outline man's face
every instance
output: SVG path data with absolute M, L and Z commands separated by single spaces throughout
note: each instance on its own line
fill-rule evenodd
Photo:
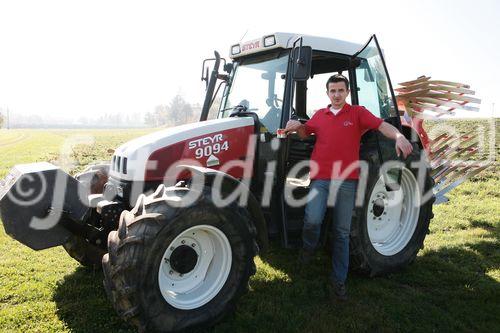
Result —
M 344 104 L 349 93 L 349 91 L 344 82 L 334 82 L 328 84 L 328 89 L 327 94 L 331 102 L 331 105 L 336 109 L 342 108 Z

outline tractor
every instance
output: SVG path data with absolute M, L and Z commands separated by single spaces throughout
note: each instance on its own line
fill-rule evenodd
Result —
M 395 155 L 394 143 L 373 130 L 363 134 L 359 160 L 365 162 L 366 190 L 359 197 L 361 203 L 354 210 L 350 239 L 351 268 L 372 277 L 399 270 L 412 262 L 421 248 L 429 228 L 434 200 L 450 189 L 441 183 L 440 193 L 434 189 L 436 181 L 458 170 L 445 163 L 435 164 L 448 148 L 442 143 L 434 152 L 417 115 L 424 109 L 436 111 L 445 106 L 447 111 L 475 101 L 466 86 L 424 77 L 404 83 L 397 97 L 390 81 L 382 51 L 374 34 L 364 46 L 329 38 L 275 32 L 254 40 L 233 45 L 230 49 L 230 63 L 215 53 L 215 57 L 203 62 L 202 78 L 206 83 L 206 94 L 199 122 L 165 129 L 127 142 L 116 149 L 109 163 L 92 165 L 74 178 L 50 162 L 16 165 L 0 185 L 0 214 L 7 234 L 36 251 L 62 245 L 71 256 L 85 266 L 103 268 L 104 287 L 119 316 L 142 331 L 172 332 L 215 323 L 234 309 L 238 298 L 247 291 L 249 278 L 256 272 L 254 257 L 265 252 L 271 240 L 287 248 L 298 248 L 310 182 L 308 161 L 315 144 L 314 135 L 304 139 L 295 134 L 279 135 L 289 119 L 306 122 L 326 98 L 323 87 L 327 77 L 341 72 L 350 79 L 350 104 L 365 106 L 372 113 L 395 126 L 412 142 L 414 152 L 404 160 Z M 330 218 L 327 213 L 321 236 L 321 246 L 328 246 Z M 210 112 L 219 91 L 221 96 L 216 116 Z

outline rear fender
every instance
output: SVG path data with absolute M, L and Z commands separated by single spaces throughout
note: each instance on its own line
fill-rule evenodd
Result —
M 408 139 L 413 138 L 411 142 L 417 142 L 422 149 L 426 151 L 428 155 L 430 151 L 430 140 L 426 131 L 423 125 L 423 119 L 418 118 L 414 117 L 410 119 L 406 119 L 405 117 L 400 117 L 401 121 L 403 133 Z
M 409 125 L 403 124 L 402 127 L 402 134 L 411 142 L 418 144 L 419 147 L 426 152 L 427 156 L 429 153 L 428 148 L 428 144 L 426 144 L 424 138 L 427 138 L 426 134 L 421 133 L 419 134 L 416 129 Z

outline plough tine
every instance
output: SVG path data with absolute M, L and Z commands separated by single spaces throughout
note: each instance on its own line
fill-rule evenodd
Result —
M 438 183 L 438 184 L 443 182 L 446 181 L 446 176 L 453 172 L 455 170 L 463 164 L 459 162 L 455 162 L 450 168 L 447 168 L 447 170 L 443 172 L 442 172 L 440 176 L 435 178 L 435 182 Z
M 467 90 L 471 86 L 466 84 L 454 82 L 449 81 L 437 80 L 432 80 L 428 82 L 434 84 L 439 85 L 443 85 L 455 87 L 460 88 L 466 88 Z
M 400 83 L 399 84 L 399 85 L 404 86 L 408 86 L 421 82 L 429 81 L 432 78 L 430 77 L 423 76 L 421 77 L 420 77 L 415 80 L 408 81 Z
M 435 204 L 437 204 L 442 203 L 447 201 L 445 194 L 447 193 L 461 184 L 468 179 L 478 174 L 492 165 L 491 163 L 487 163 L 480 166 L 476 169 L 470 172 L 458 179 L 449 184 L 448 186 L 440 190 L 436 193 L 435 192 L 436 200 Z
M 435 104 L 436 106 L 447 107 L 457 109 L 461 109 L 471 111 L 479 111 L 479 109 L 475 107 L 471 107 L 466 105 L 461 104 L 450 101 L 446 101 L 434 98 L 428 97 L 415 97 L 416 101 L 418 102 L 422 102 L 431 104 Z
M 442 142 L 438 145 L 435 146 L 437 147 L 433 147 L 431 148 L 438 149 L 439 149 L 445 145 L 447 145 L 451 147 L 457 147 L 460 145 L 472 140 L 473 139 L 477 138 L 477 134 L 471 135 L 474 130 L 471 131 L 458 137 L 456 137 L 449 141 L 446 141 Z M 434 156 L 438 154 L 438 151 L 432 151 L 430 154 Z M 460 141 L 457 145 L 453 145 L 458 141 Z

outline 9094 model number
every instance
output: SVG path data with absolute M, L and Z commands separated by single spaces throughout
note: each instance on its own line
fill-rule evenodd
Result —
M 205 157 L 207 157 L 211 155 L 220 153 L 222 151 L 226 151 L 229 149 L 229 145 L 228 141 L 223 139 L 223 134 L 217 134 L 215 135 L 206 137 L 190 141 L 188 144 L 188 149 L 195 149 L 195 157 L 198 159 Z

